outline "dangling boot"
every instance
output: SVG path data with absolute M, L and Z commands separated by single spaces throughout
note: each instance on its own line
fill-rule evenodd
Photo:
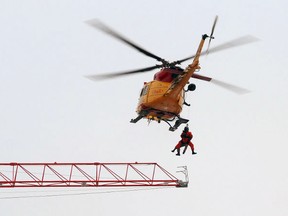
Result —
M 175 147 L 171 152 L 173 152 L 174 153 L 176 149 Z
M 176 156 L 180 156 L 180 149 L 178 147 Z

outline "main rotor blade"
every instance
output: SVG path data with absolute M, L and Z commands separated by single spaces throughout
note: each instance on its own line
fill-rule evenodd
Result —
M 155 65 L 155 66 L 139 69 L 129 71 L 113 73 L 104 74 L 96 75 L 91 75 L 85 76 L 88 78 L 95 81 L 100 80 L 106 79 L 119 77 L 122 76 L 130 75 L 140 73 L 147 72 L 155 69 L 160 68 L 163 66 L 161 65 Z
M 226 89 L 227 90 L 231 91 L 238 94 L 245 94 L 250 92 L 250 91 L 241 87 L 236 86 L 216 79 L 205 76 L 204 76 L 197 74 L 194 73 L 192 76 L 194 78 L 201 80 L 207 81 L 219 86 Z
M 164 63 L 167 61 L 158 56 L 153 54 L 150 52 L 142 48 L 129 40 L 107 26 L 98 20 L 96 19 L 92 19 L 94 20 L 90 20 L 86 21 L 87 24 L 100 30 L 117 39 L 125 43 L 134 48 L 145 55 L 155 59 Z
M 193 78 L 201 80 L 208 81 L 208 82 L 212 80 L 212 78 L 205 76 L 204 76 L 194 73 L 192 76 Z
M 209 50 L 209 53 L 217 52 L 223 50 L 239 46 L 251 43 L 258 41 L 259 41 L 259 39 L 249 35 L 247 35 L 230 41 L 214 47 Z M 175 61 L 175 63 L 180 64 L 185 61 L 192 59 L 196 56 L 194 55 L 177 61 Z M 206 53 L 202 52 L 201 55 L 205 54 Z
M 250 92 L 250 91 L 244 88 L 236 86 L 237 85 L 233 85 L 219 80 L 213 79 L 210 82 L 221 87 L 231 91 L 238 94 L 245 94 Z

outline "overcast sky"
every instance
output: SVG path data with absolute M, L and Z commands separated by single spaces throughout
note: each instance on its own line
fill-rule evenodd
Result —
M 0 189 L 0 201 L 1 215 L 20 216 L 97 215 L 106 216 L 114 214 L 125 215 L 222 215 L 241 216 L 245 215 L 278 216 L 288 216 L 288 177 L 287 160 L 288 121 L 287 22 L 287 2 L 283 0 L 267 1 L 260 0 L 252 1 L 248 0 L 230 1 L 226 0 L 210 1 L 174 0 L 118 1 L 106 0 L 52 1 L 36 0 L 16 1 L 0 0 L 0 162 L 136 162 L 156 162 L 176 176 L 177 166 L 188 165 L 190 183 L 187 189 L 167 188 L 159 190 L 124 191 L 111 188 L 100 194 L 101 189 L 89 189 L 92 195 L 40 197 L 35 196 L 51 194 L 49 189 Z M 143 74 L 98 82 L 94 82 L 84 77 L 88 75 L 141 68 L 156 65 L 156 61 L 87 25 L 85 21 L 96 18 L 102 21 L 149 51 L 170 61 L 182 59 L 195 53 L 202 34 L 210 33 L 215 14 L 219 17 L 211 47 L 244 35 L 252 35 L 259 38 L 259 42 L 200 57 L 201 68 L 200 73 L 250 90 L 250 94 L 238 95 L 209 83 L 191 79 L 197 86 L 197 90 L 186 97 L 192 107 L 185 107 L 181 115 L 190 120 L 189 125 L 194 135 L 193 141 L 198 155 L 192 155 L 190 150 L 179 158 L 170 152 L 179 139 L 183 126 L 178 131 L 170 132 L 166 123 L 140 121 L 136 124 L 129 123 L 130 119 L 136 117 L 136 107 L 140 91 L 145 81 L 150 81 L 156 71 Z M 84 190 L 63 189 L 51 191 L 56 195 L 72 192 L 78 193 Z M 9 196 L 33 196 L 29 198 L 8 199 Z M 182 68 L 190 63 L 184 62 Z

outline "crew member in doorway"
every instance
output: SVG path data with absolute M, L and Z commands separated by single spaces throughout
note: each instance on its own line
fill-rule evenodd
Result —
M 186 151 L 188 146 L 190 146 L 192 153 L 193 154 L 197 154 L 194 150 L 194 145 L 191 141 L 193 137 L 192 133 L 189 130 L 189 128 L 187 124 L 183 131 L 181 135 L 181 139 L 172 151 L 173 152 L 175 152 L 176 149 L 177 151 L 176 155 L 179 156 L 180 156 L 180 148 L 183 147 L 184 147 L 184 149 L 183 153 L 184 155 Z

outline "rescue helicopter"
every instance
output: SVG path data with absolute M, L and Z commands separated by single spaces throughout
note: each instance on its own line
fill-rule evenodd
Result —
M 138 116 L 130 121 L 131 123 L 135 123 L 143 118 L 149 121 L 166 122 L 169 126 L 169 131 L 174 131 L 182 124 L 186 124 L 189 120 L 181 117 L 180 114 L 184 105 L 191 106 L 185 100 L 185 93 L 196 90 L 196 85 L 192 83 L 189 83 L 190 78 L 200 79 L 201 80 L 210 82 L 215 81 L 214 83 L 238 93 L 244 93 L 246 90 L 242 88 L 229 84 L 215 80 L 210 77 L 197 74 L 201 68 L 199 62 L 200 56 L 206 53 L 211 53 L 257 41 L 257 39 L 252 36 L 244 36 L 209 49 L 211 41 L 214 37 L 214 31 L 218 19 L 216 15 L 210 35 L 204 34 L 201 38 L 196 54 L 182 59 L 170 62 L 156 55 L 137 45 L 103 23 L 96 19 L 86 21 L 86 23 L 93 27 L 98 29 L 137 50 L 143 54 L 156 60 L 161 63 L 153 66 L 139 69 L 115 73 L 109 73 L 85 76 L 88 78 L 94 80 L 100 80 L 109 78 L 113 78 L 151 71 L 155 69 L 161 69 L 155 73 L 152 81 L 144 82 L 144 85 L 141 91 L 136 111 Z M 193 58 L 193 62 L 184 69 L 177 65 Z M 207 51 L 202 51 L 206 39 L 209 39 Z

